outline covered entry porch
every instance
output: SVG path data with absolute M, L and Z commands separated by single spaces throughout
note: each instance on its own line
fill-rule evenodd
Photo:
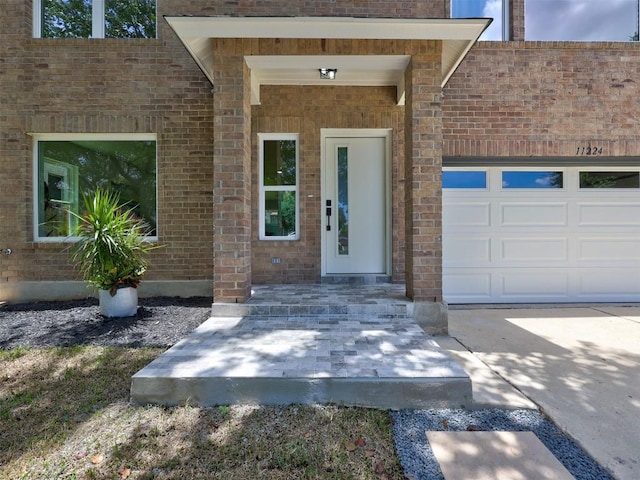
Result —
M 446 332 L 446 316 L 432 315 L 442 311 L 441 176 L 441 90 L 490 20 L 322 18 L 198 17 L 170 17 L 166 19 L 213 85 L 214 125 L 214 218 L 213 247 L 214 252 L 213 305 L 244 304 L 251 296 L 253 283 L 288 284 L 321 283 L 326 254 L 322 242 L 327 195 L 323 187 L 322 131 L 329 129 L 385 129 L 391 132 L 388 188 L 390 206 L 382 235 L 388 238 L 384 273 L 397 282 L 405 282 L 405 296 L 413 301 L 414 314 L 442 322 L 431 326 L 434 331 Z M 262 200 L 258 198 L 263 185 L 259 176 L 259 135 L 293 134 L 300 149 L 299 169 L 295 184 L 296 210 L 300 223 L 292 238 L 266 239 L 260 235 Z M 332 78 L 321 78 L 323 68 L 338 70 Z M 364 271 L 342 271 L 358 275 Z

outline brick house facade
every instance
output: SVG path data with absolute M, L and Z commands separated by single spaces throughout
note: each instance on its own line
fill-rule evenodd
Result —
M 449 19 L 449 1 L 339 1 L 289 2 L 285 1 L 249 2 L 158 0 L 157 5 L 157 39 L 67 39 L 33 38 L 32 1 L 5 0 L 0 7 L 0 248 L 11 248 L 11 255 L 0 255 L 0 300 L 79 296 L 86 293 L 71 265 L 65 243 L 35 241 L 34 140 L 41 134 L 154 134 L 157 142 L 157 188 L 158 240 L 166 247 L 154 252 L 142 294 L 212 295 L 214 302 L 243 302 L 249 297 L 252 283 L 316 283 L 322 280 L 324 215 L 322 129 L 385 129 L 392 132 L 389 187 L 390 242 L 387 275 L 395 282 L 406 282 L 408 297 L 428 307 L 443 303 L 442 193 L 441 176 L 443 161 L 474 166 L 509 159 L 512 165 L 530 164 L 532 158 L 574 161 L 581 147 L 597 143 L 604 161 L 623 156 L 625 166 L 640 156 L 635 118 L 639 103 L 636 88 L 640 64 L 640 46 L 634 43 L 524 42 L 524 0 L 510 0 L 510 42 L 480 42 L 459 54 L 460 64 L 442 89 L 443 39 L 397 37 L 386 41 L 373 38 L 211 38 L 212 70 L 204 73 L 186 49 L 185 38 L 170 25 L 170 19 L 225 17 L 354 17 L 360 19 Z M 259 86 L 260 103 L 252 102 L 251 71 L 244 57 L 269 55 L 339 56 L 396 55 L 411 58 L 404 73 L 405 102 L 398 105 L 396 86 L 268 85 Z M 299 137 L 299 230 L 297 240 L 265 241 L 259 238 L 258 133 L 297 133 Z

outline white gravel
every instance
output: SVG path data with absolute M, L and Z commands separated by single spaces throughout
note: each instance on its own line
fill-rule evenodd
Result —
M 425 435 L 425 431 L 463 431 L 468 430 L 491 431 L 532 431 L 577 480 L 613 480 L 610 474 L 577 445 L 574 441 L 560 430 L 555 424 L 535 410 L 511 410 L 491 409 L 472 411 L 444 409 L 442 410 L 404 410 L 392 413 L 395 446 L 407 478 L 413 480 L 445 480 Z

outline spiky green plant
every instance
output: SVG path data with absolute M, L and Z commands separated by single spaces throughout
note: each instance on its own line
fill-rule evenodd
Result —
M 134 214 L 133 209 L 121 204 L 119 193 L 99 188 L 91 196 L 83 195 L 84 212 L 80 214 L 71 212 L 78 220 L 77 234 L 80 238 L 72 248 L 72 259 L 85 280 L 91 285 L 99 289 L 109 290 L 112 296 L 116 294 L 118 288 L 138 286 L 147 268 L 147 254 L 159 246 L 146 242 L 146 237 L 150 235 L 148 223 Z

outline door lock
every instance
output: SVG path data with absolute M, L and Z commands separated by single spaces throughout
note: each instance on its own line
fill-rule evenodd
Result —
M 326 229 L 327 231 L 331 231 L 331 226 L 332 204 L 331 200 L 326 200 L 326 214 L 327 220 Z

